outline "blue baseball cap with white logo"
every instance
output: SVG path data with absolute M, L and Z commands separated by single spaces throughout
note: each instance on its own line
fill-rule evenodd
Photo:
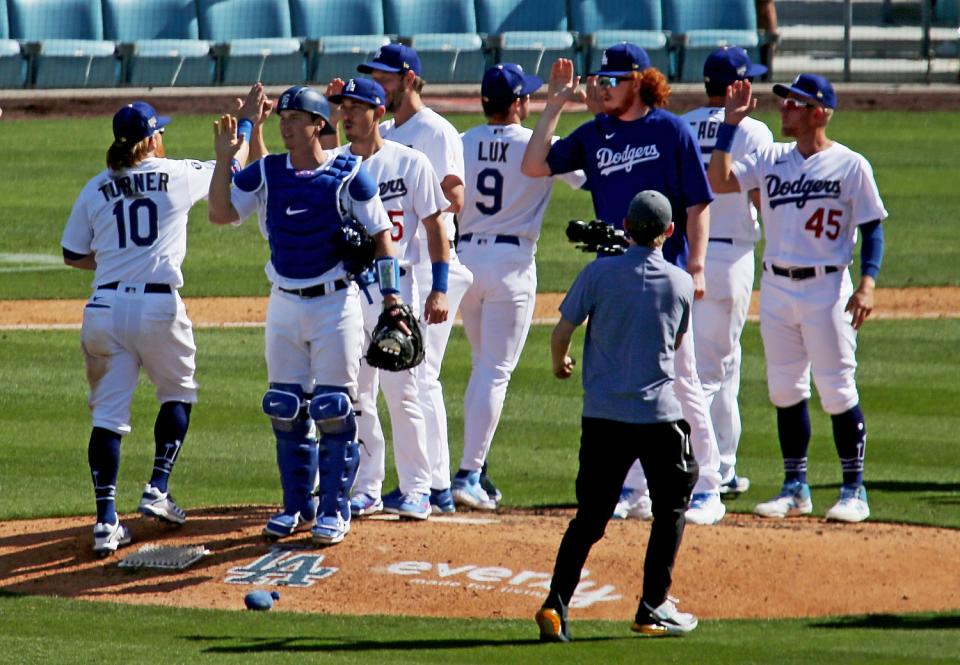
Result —
M 114 137 L 117 142 L 133 144 L 151 136 L 171 122 L 171 118 L 164 116 L 159 116 L 153 106 L 143 101 L 137 101 L 123 107 L 116 112 L 113 118 L 113 127 Z
M 836 109 L 837 100 L 835 92 L 829 81 L 824 77 L 814 74 L 808 74 L 804 73 L 797 76 L 790 85 L 779 84 L 773 85 L 773 93 L 779 96 L 785 98 L 792 94 L 798 97 L 831 109 Z
M 366 78 L 351 78 L 346 83 L 340 94 L 330 96 L 329 101 L 335 104 L 341 104 L 344 98 L 349 98 L 370 104 L 376 107 L 385 106 L 386 94 L 382 86 L 374 80 Z
M 632 43 L 623 42 L 603 50 L 600 70 L 588 74 L 592 76 L 601 76 L 620 77 L 652 67 L 651 62 L 648 55 L 644 49 Z
M 421 65 L 419 57 L 412 47 L 397 43 L 392 43 L 379 48 L 372 61 L 358 65 L 356 70 L 362 73 L 371 73 L 375 70 L 402 74 L 408 71 L 412 71 L 419 76 L 421 72 Z
M 727 86 L 737 80 L 750 79 L 765 74 L 768 70 L 767 66 L 752 63 L 746 50 L 738 46 L 720 47 L 712 52 L 705 61 L 703 69 L 704 80 L 706 84 L 721 86 Z
M 481 85 L 481 95 L 484 101 L 496 103 L 501 102 L 511 103 L 514 99 L 528 95 L 538 90 L 543 84 L 543 80 L 534 75 L 527 74 L 519 64 L 511 63 L 501 63 L 489 68 L 485 73 Z

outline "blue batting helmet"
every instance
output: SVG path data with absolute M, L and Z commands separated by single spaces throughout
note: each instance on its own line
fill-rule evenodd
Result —
M 331 125 L 329 120 L 330 112 L 328 102 L 324 96 L 315 90 L 307 86 L 293 86 L 281 94 L 277 109 L 278 113 L 287 110 L 296 110 L 303 111 L 322 118 L 325 122 L 324 128 L 321 130 L 321 134 L 333 134 L 335 130 Z

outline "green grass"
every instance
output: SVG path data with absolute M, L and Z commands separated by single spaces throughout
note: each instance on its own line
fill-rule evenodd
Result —
M 865 155 L 873 165 L 890 220 L 886 226 L 886 250 L 881 286 L 960 284 L 960 273 L 943 269 L 960 261 L 954 218 L 960 203 L 954 155 L 960 153 L 960 113 L 839 112 L 831 126 L 831 136 Z M 39 298 L 84 297 L 89 290 L 90 274 L 62 267 L 59 240 L 74 199 L 86 181 L 102 168 L 105 150 L 111 139 L 109 120 L 102 117 L 71 120 L 5 120 L 0 133 L 0 200 L 4 201 L 5 232 L 0 240 L 0 298 Z M 268 250 L 252 219 L 238 228 L 218 228 L 207 222 L 205 203 L 192 212 L 188 255 L 184 265 L 186 295 L 261 295 L 268 292 L 262 269 Z M 574 250 L 566 240 L 564 230 L 569 218 L 591 219 L 592 205 L 589 195 L 558 183 L 547 211 L 538 256 L 540 291 L 563 291 L 589 257 Z M 170 157 L 213 158 L 210 116 L 178 116 L 167 135 Z M 462 131 L 483 121 L 479 115 L 450 115 L 450 120 Z M 564 114 L 558 133 L 564 136 L 587 117 L 581 114 Z M 276 125 L 268 127 L 268 143 L 276 148 Z M 777 131 L 779 123 L 773 114 L 760 115 Z

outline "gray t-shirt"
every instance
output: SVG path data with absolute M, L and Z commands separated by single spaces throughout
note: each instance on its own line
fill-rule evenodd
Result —
M 560 307 L 563 318 L 578 326 L 589 316 L 583 355 L 584 416 L 633 423 L 652 423 L 678 420 L 683 416 L 673 388 L 675 340 L 678 333 L 686 332 L 693 298 L 693 282 L 689 274 L 666 261 L 661 251 L 633 245 L 621 256 L 600 258 L 587 265 L 575 280 Z

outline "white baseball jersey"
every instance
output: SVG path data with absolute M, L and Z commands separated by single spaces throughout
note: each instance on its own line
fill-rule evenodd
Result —
M 433 167 L 440 181 L 449 175 L 453 175 L 464 181 L 464 164 L 462 143 L 458 132 L 451 123 L 431 109 L 424 107 L 401 125 L 397 127 L 393 118 L 382 123 L 379 128 L 382 137 L 415 149 L 425 154 Z M 452 241 L 456 231 L 452 213 L 445 213 L 443 217 L 448 236 Z M 426 257 L 427 245 L 425 234 L 421 234 L 420 239 L 422 256 Z M 447 208 L 448 203 L 442 207 Z
M 870 165 L 864 157 L 837 142 L 805 159 L 798 151 L 795 143 L 774 143 L 733 163 L 732 168 L 742 190 L 760 188 L 766 244 L 763 260 L 782 266 L 843 266 L 851 263 L 859 224 L 887 218 Z
M 391 141 L 385 141 L 381 149 L 370 157 L 365 159 L 364 164 L 368 172 L 379 185 L 380 199 L 393 226 L 390 235 L 403 268 L 415 265 L 420 261 L 420 242 L 410 242 L 416 236 L 420 220 L 441 210 L 448 205 L 436 173 L 427 158 L 422 152 Z
M 745 187 L 742 193 L 717 194 L 710 206 L 710 236 L 716 238 L 723 238 L 754 243 L 760 239 L 761 232 L 757 219 L 757 212 L 748 199 Z M 700 107 L 680 116 L 689 126 L 692 134 L 699 144 L 705 169 L 707 168 L 715 145 L 717 132 L 724 119 L 725 111 L 722 107 Z M 773 133 L 765 124 L 748 116 L 739 125 L 730 152 L 732 158 L 735 162 L 761 147 L 773 144 Z
M 536 242 L 539 236 L 545 210 L 548 204 L 554 181 L 552 177 L 531 178 L 522 174 L 520 168 L 524 152 L 534 131 L 519 124 L 504 125 L 482 125 L 471 129 L 462 135 L 465 167 L 465 202 L 459 217 L 461 235 L 465 233 L 516 235 Z M 586 179 L 581 170 L 556 176 L 574 188 L 580 188 Z
M 148 158 L 136 166 L 119 173 L 105 170 L 90 180 L 78 196 L 64 230 L 61 243 L 64 248 L 78 254 L 95 253 L 97 265 L 94 284 L 102 284 L 119 281 L 168 284 L 175 289 L 183 285 L 181 266 L 186 253 L 186 230 L 189 210 L 198 201 L 207 197 L 214 166 L 213 162 Z

